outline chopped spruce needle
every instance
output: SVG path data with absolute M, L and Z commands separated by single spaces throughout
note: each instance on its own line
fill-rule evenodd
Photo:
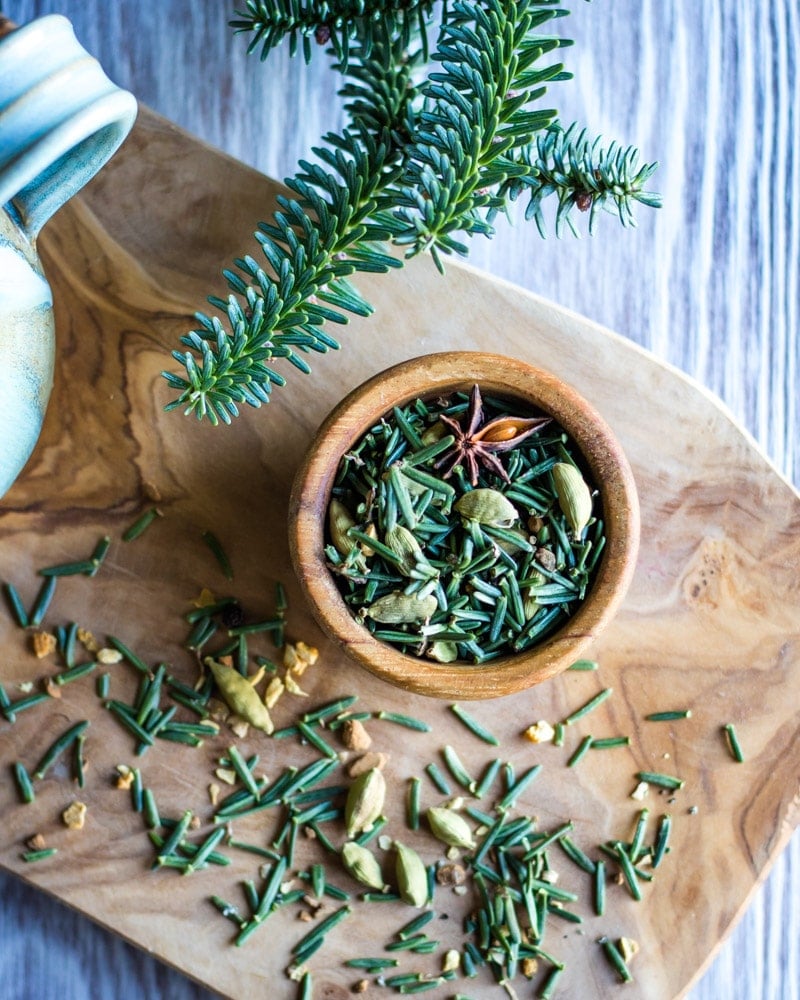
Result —
M 570 725 L 587 715 L 605 701 L 612 693 L 612 688 L 606 688 L 600 692 L 578 709 L 573 712 L 563 720 L 565 725 Z
M 682 788 L 685 784 L 684 780 L 673 776 L 658 772 L 641 771 L 636 774 L 637 780 L 653 785 L 670 790 L 677 790 Z
M 681 720 L 691 718 L 692 712 L 688 709 L 684 710 L 670 710 L 652 713 L 645 716 L 645 720 L 657 722 Z
M 21 856 L 22 860 L 27 863 L 33 863 L 48 859 L 55 855 L 57 852 L 57 848 L 44 848 L 46 849 L 24 852 Z
M 454 715 L 463 723 L 465 727 L 481 740 L 486 743 L 495 746 L 499 745 L 499 740 L 483 726 L 467 711 L 457 704 L 452 704 L 450 708 Z
M 202 533 L 201 537 L 212 553 L 224 575 L 227 580 L 233 580 L 233 571 L 231 563 L 221 543 L 215 534 L 211 530 L 207 530 Z
M 155 520 L 163 516 L 162 512 L 158 508 L 154 507 L 147 510 L 122 533 L 122 540 L 125 542 L 130 542 L 140 537 Z
M 740 763 L 744 762 L 744 755 L 733 723 L 728 723 L 723 728 L 724 733 L 729 751 L 734 760 Z

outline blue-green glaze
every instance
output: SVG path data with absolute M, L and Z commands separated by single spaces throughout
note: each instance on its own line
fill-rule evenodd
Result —
M 137 105 L 132 95 L 117 88 L 76 40 L 69 21 L 55 14 L 36 21 L 0 40 L 0 497 L 8 490 L 34 449 L 42 425 L 53 380 L 55 345 L 52 298 L 36 249 L 36 236 L 49 217 L 102 167 L 125 138 L 135 119 Z
M 51 294 L 34 247 L 6 213 L 0 213 L 0 429 L 0 495 L 8 489 L 35 446 L 43 420 L 53 381 L 55 338 Z

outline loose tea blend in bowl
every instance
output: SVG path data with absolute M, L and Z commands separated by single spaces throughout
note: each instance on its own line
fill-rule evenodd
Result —
M 576 391 L 551 374 L 512 358 L 475 352 L 450 352 L 417 358 L 383 372 L 352 391 L 323 422 L 296 476 L 289 511 L 289 537 L 294 566 L 316 618 L 347 654 L 377 676 L 414 692 L 455 699 L 496 697 L 529 687 L 564 670 L 613 617 L 631 580 L 638 546 L 639 510 L 633 478 L 621 448 L 605 422 Z
M 469 392 L 415 400 L 393 409 L 342 457 L 328 510 L 327 562 L 352 613 L 380 641 L 392 644 L 405 653 L 444 662 L 480 663 L 530 648 L 563 625 L 583 602 L 605 543 L 601 496 L 580 467 L 581 454 L 562 427 L 544 414 L 523 413 L 511 402 L 482 394 L 476 383 Z

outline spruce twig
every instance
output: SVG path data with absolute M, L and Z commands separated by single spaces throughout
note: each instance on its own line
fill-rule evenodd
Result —
M 536 30 L 563 12 L 549 4 L 492 0 L 484 4 L 459 1 L 442 27 L 434 61 L 441 65 L 441 71 L 431 73 L 422 90 L 425 102 L 418 116 L 419 124 L 406 151 L 406 167 L 400 184 L 393 194 L 398 205 L 393 236 L 396 243 L 409 246 L 409 256 L 429 249 L 440 270 L 439 253 L 468 254 L 465 245 L 454 237 L 456 232 L 493 234 L 487 213 L 502 206 L 494 190 L 520 169 L 506 152 L 529 145 L 534 133 L 550 124 L 557 112 L 530 108 L 544 95 L 546 82 L 569 78 L 559 63 L 538 69 L 535 65 L 544 55 L 570 43 L 566 40 L 540 36 Z
M 285 380 L 267 364 L 273 359 L 284 358 L 306 374 L 310 369 L 297 352 L 325 352 L 340 345 L 322 329 L 324 322 L 346 323 L 345 312 L 366 316 L 373 310 L 347 279 L 355 271 L 383 272 L 400 264 L 368 239 L 367 221 L 377 209 L 377 195 L 388 178 L 398 173 L 389 161 L 391 150 L 361 129 L 326 138 L 330 146 L 313 150 L 328 168 L 301 160 L 301 173 L 286 182 L 297 198 L 278 197 L 279 209 L 270 223 L 260 223 L 256 237 L 269 264 L 271 275 L 250 255 L 234 261 L 236 269 L 223 272 L 233 292 L 226 301 L 215 297 L 208 300 L 226 316 L 231 333 L 226 332 L 219 318 L 197 313 L 200 328 L 180 339 L 189 350 L 172 354 L 186 368 L 186 377 L 164 373 L 169 383 L 182 393 L 168 408 L 184 407 L 187 413 L 227 423 L 238 414 L 238 402 L 257 407 L 268 401 L 272 385 L 283 385 Z
M 340 64 L 347 65 L 352 41 L 357 39 L 365 53 L 369 55 L 374 39 L 383 37 L 385 31 L 399 39 L 407 47 L 415 30 L 421 30 L 423 34 L 434 5 L 433 0 L 323 0 L 247 0 L 244 11 L 236 11 L 229 24 L 236 33 L 252 33 L 248 54 L 260 50 L 261 61 L 288 36 L 291 56 L 301 47 L 306 63 L 312 59 L 312 38 L 320 45 L 330 44 Z
M 414 102 L 418 97 L 418 88 L 414 81 L 414 73 L 427 57 L 422 47 L 411 53 L 402 40 L 387 33 L 381 40 L 373 40 L 371 47 L 361 46 L 352 51 L 349 64 L 338 63 L 335 67 L 345 75 L 345 82 L 338 94 L 345 99 L 344 109 L 350 119 L 377 137 L 383 136 L 395 144 L 398 153 L 409 137 L 407 130 Z
M 589 213 L 589 234 L 593 232 L 598 210 L 605 209 L 616 212 L 623 227 L 634 226 L 633 203 L 638 203 L 652 207 L 661 207 L 661 197 L 644 189 L 645 185 L 656 169 L 657 163 L 638 165 L 639 151 L 631 146 L 625 148 L 614 142 L 606 148 L 602 147 L 600 136 L 590 142 L 585 129 L 580 130 L 574 122 L 566 131 L 559 122 L 555 122 L 537 136 L 535 145 L 522 148 L 515 155 L 514 162 L 525 169 L 507 181 L 501 194 L 512 201 L 527 191 L 530 199 L 525 212 L 526 220 L 534 219 L 541 235 L 545 237 L 545 225 L 541 205 L 548 196 L 556 196 L 558 203 L 555 222 L 555 234 L 560 237 L 565 223 L 574 235 L 578 235 L 571 214 L 574 208 Z
M 284 358 L 304 373 L 310 370 L 303 354 L 339 348 L 327 327 L 346 324 L 350 313 L 366 317 L 373 311 L 349 280 L 356 271 L 382 273 L 403 265 L 388 245 L 403 247 L 406 258 L 428 250 L 440 271 L 442 254 L 467 254 L 463 235 L 493 235 L 492 219 L 518 197 L 528 194 L 526 218 L 533 218 L 544 236 L 543 201 L 557 196 L 556 234 L 566 225 L 574 232 L 572 209 L 588 210 L 591 233 L 598 209 L 613 207 L 624 226 L 633 225 L 632 204 L 659 205 L 659 197 L 644 189 L 656 165 L 637 166 L 638 151 L 613 144 L 605 148 L 574 125 L 565 130 L 554 120 L 556 112 L 538 107 L 548 83 L 569 78 L 562 65 L 544 58 L 571 42 L 539 33 L 544 24 L 567 13 L 552 0 L 456 0 L 449 9 L 443 5 L 432 73 L 417 84 L 418 67 L 427 59 L 427 30 L 435 5 L 411 0 L 248 0 L 245 13 L 232 23 L 237 31 L 252 31 L 251 52 L 260 45 L 262 58 L 287 34 L 294 52 L 300 37 L 308 59 L 313 26 L 327 25 L 320 39 L 329 40 L 345 82 L 340 92 L 351 122 L 341 134 L 324 135 L 314 162 L 301 160 L 296 176 L 286 180 L 291 195 L 277 197 L 278 209 L 255 233 L 266 262 L 246 254 L 223 272 L 231 294 L 208 299 L 220 315 L 197 314 L 199 328 L 181 338 L 182 351 L 172 352 L 186 374 L 163 373 L 179 397 L 166 407 L 229 424 L 242 402 L 257 408 L 269 400 L 273 386 L 286 384 L 271 362 Z
M 187 351 L 172 354 L 186 369 L 185 376 L 164 372 L 165 379 L 181 394 L 166 409 L 181 408 L 213 423 L 230 423 L 242 402 L 257 408 L 269 400 L 273 385 L 285 385 L 285 379 L 269 365 L 272 360 L 284 358 L 305 373 L 311 370 L 300 354 L 338 349 L 339 343 L 322 328 L 325 323 L 347 324 L 346 312 L 367 317 L 373 310 L 347 279 L 355 270 L 380 273 L 401 265 L 380 242 L 389 235 L 385 224 L 378 224 L 384 190 L 400 177 L 400 140 L 409 113 L 407 105 L 414 92 L 410 74 L 422 55 L 413 53 L 398 66 L 398 42 L 385 32 L 380 42 L 354 50 L 345 72 L 353 83 L 342 90 L 351 103 L 352 126 L 342 133 L 323 136 L 324 146 L 312 150 L 320 162 L 301 161 L 296 177 L 285 180 L 295 198 L 280 197 L 271 223 L 260 223 L 256 237 L 268 262 L 265 269 L 250 255 L 237 259 L 223 274 L 232 292 L 226 300 L 214 296 L 208 300 L 227 319 L 228 331 L 219 317 L 196 313 L 200 328 L 180 338 Z

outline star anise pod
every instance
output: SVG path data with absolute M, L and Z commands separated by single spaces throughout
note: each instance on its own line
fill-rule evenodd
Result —
M 469 407 L 465 417 L 465 426 L 443 413 L 439 418 L 455 437 L 454 443 L 435 464 L 435 468 L 445 468 L 443 479 L 447 479 L 458 465 L 463 465 L 473 486 L 477 485 L 480 465 L 498 475 L 506 482 L 510 482 L 508 474 L 496 455 L 514 449 L 525 439 L 552 421 L 549 417 L 524 418 L 508 415 L 501 416 L 483 424 L 483 407 L 479 388 L 476 383 L 471 390 Z

